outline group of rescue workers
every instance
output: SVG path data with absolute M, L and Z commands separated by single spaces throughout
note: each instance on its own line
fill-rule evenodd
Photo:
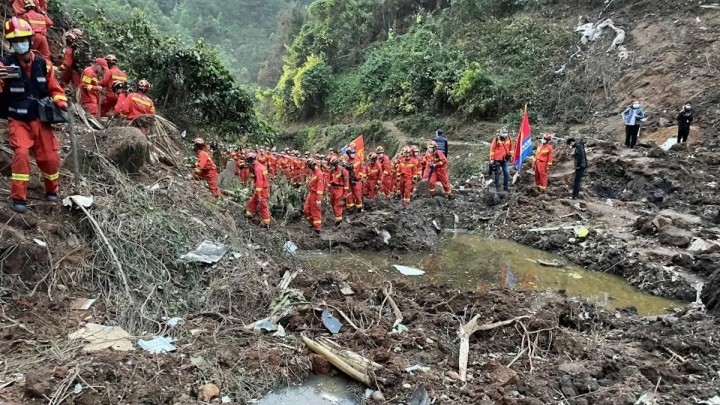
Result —
M 388 199 L 396 198 L 401 199 L 403 205 L 408 206 L 419 180 L 427 181 L 431 198 L 435 196 L 438 182 L 442 187 L 445 195 L 449 200 L 454 198 L 448 174 L 446 150 L 440 150 L 436 140 L 428 140 L 426 153 L 421 156 L 417 146 L 405 146 L 394 160 L 387 155 L 383 147 L 379 146 L 364 159 L 359 156 L 355 145 L 349 145 L 340 152 L 330 149 L 326 155 L 304 153 L 286 148 L 280 153 L 276 147 L 256 147 L 253 151 L 247 148 L 227 151 L 226 158 L 236 161 L 236 173 L 243 185 L 252 182 L 253 193 L 247 204 L 246 214 L 249 219 L 258 215 L 265 226 L 271 223 L 269 200 L 271 182 L 281 178 L 296 186 L 307 185 L 308 193 L 304 203 L 303 212 L 310 225 L 317 234 L 321 231 L 323 210 L 322 203 L 326 195 L 333 212 L 335 224 L 339 225 L 343 220 L 344 211 L 349 214 L 363 212 L 364 199 L 373 200 L 380 197 Z M 207 181 L 209 190 L 217 197 L 221 197 L 216 166 L 212 160 L 209 145 L 201 138 L 195 138 L 194 146 L 198 159 L 194 172 L 195 179 Z M 447 149 L 447 143 L 440 130 L 437 138 Z
M 85 110 L 94 117 L 113 116 L 133 120 L 143 115 L 155 115 L 154 102 L 146 95 L 151 86 L 147 80 L 138 80 L 135 91 L 129 90 L 127 75 L 118 67 L 118 59 L 113 55 L 95 59 L 89 66 L 84 66 L 83 60 L 88 59 L 88 47 L 83 48 L 83 32 L 75 27 L 65 33 L 65 46 L 62 57 L 62 65 L 58 68 L 53 67 L 47 32 L 54 22 L 46 15 L 47 7 L 46 0 L 12 0 L 12 8 L 15 15 L 4 23 L 4 38 L 10 44 L 11 52 L 0 59 L 0 118 L 8 119 L 8 141 L 13 151 L 10 198 L 10 207 L 19 214 L 27 211 L 27 184 L 30 179 L 30 150 L 34 153 L 38 165 L 44 176 L 46 200 L 53 202 L 58 201 L 59 157 L 59 144 L 52 127 L 58 114 L 47 113 L 49 108 L 67 112 L 69 102 L 66 93 L 74 95 L 79 89 L 80 102 Z

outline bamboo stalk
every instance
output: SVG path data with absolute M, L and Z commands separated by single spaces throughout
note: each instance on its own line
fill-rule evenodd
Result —
M 345 361 L 339 357 L 322 345 L 305 336 L 302 336 L 303 342 L 314 352 L 325 357 L 331 364 L 355 380 L 362 383 L 371 388 L 375 388 L 372 383 L 368 375 L 361 372 L 351 366 Z

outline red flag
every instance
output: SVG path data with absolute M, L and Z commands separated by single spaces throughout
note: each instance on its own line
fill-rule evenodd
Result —
M 350 146 L 354 146 L 356 150 L 356 154 L 358 158 L 362 161 L 364 161 L 365 154 L 364 143 L 364 139 L 363 135 L 359 135 L 357 138 L 350 143 Z

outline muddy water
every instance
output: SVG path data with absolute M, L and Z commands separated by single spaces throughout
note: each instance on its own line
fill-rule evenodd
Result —
M 466 289 L 479 289 L 499 286 L 507 288 L 547 290 L 563 290 L 570 296 L 578 296 L 594 300 L 614 308 L 634 306 L 640 315 L 657 315 L 666 313 L 671 307 L 684 307 L 684 303 L 661 298 L 639 291 L 617 276 L 599 272 L 588 271 L 576 266 L 568 265 L 558 268 L 540 265 L 536 261 L 556 261 L 567 264 L 562 258 L 509 241 L 489 239 L 473 234 L 451 234 L 444 239 L 433 254 L 410 253 L 399 256 L 385 253 L 364 252 L 360 254 L 325 254 L 305 252 L 301 255 L 308 259 L 308 266 L 317 271 L 344 269 L 371 278 L 411 279 L 421 283 L 447 284 Z M 415 277 L 402 276 L 393 267 L 394 263 L 425 270 L 426 275 Z
M 269 394 L 259 401 L 257 405 L 299 405 L 303 404 L 324 405 L 354 405 L 358 403 L 355 399 L 351 389 L 358 386 L 342 378 L 316 375 L 310 378 L 301 385 L 284 388 Z

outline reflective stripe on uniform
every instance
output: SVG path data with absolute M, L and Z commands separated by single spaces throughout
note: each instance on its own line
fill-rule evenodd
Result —
M 126 81 L 127 79 L 127 77 L 125 76 L 115 75 L 111 75 L 111 77 L 113 80 L 117 80 Z
M 67 97 L 63 94 L 59 94 L 54 96 L 51 98 L 55 101 L 59 101 L 59 100 L 63 101 L 67 101 Z
M 134 101 L 143 105 L 148 106 L 148 107 L 152 105 L 152 103 L 141 98 L 133 96 L 132 99 Z
M 52 181 L 57 180 L 59 177 L 59 172 L 55 172 L 57 173 L 49 174 L 43 173 L 44 178 Z
M 11 180 L 16 181 L 20 181 L 29 182 L 30 180 L 30 175 L 28 174 L 12 173 L 11 176 Z

